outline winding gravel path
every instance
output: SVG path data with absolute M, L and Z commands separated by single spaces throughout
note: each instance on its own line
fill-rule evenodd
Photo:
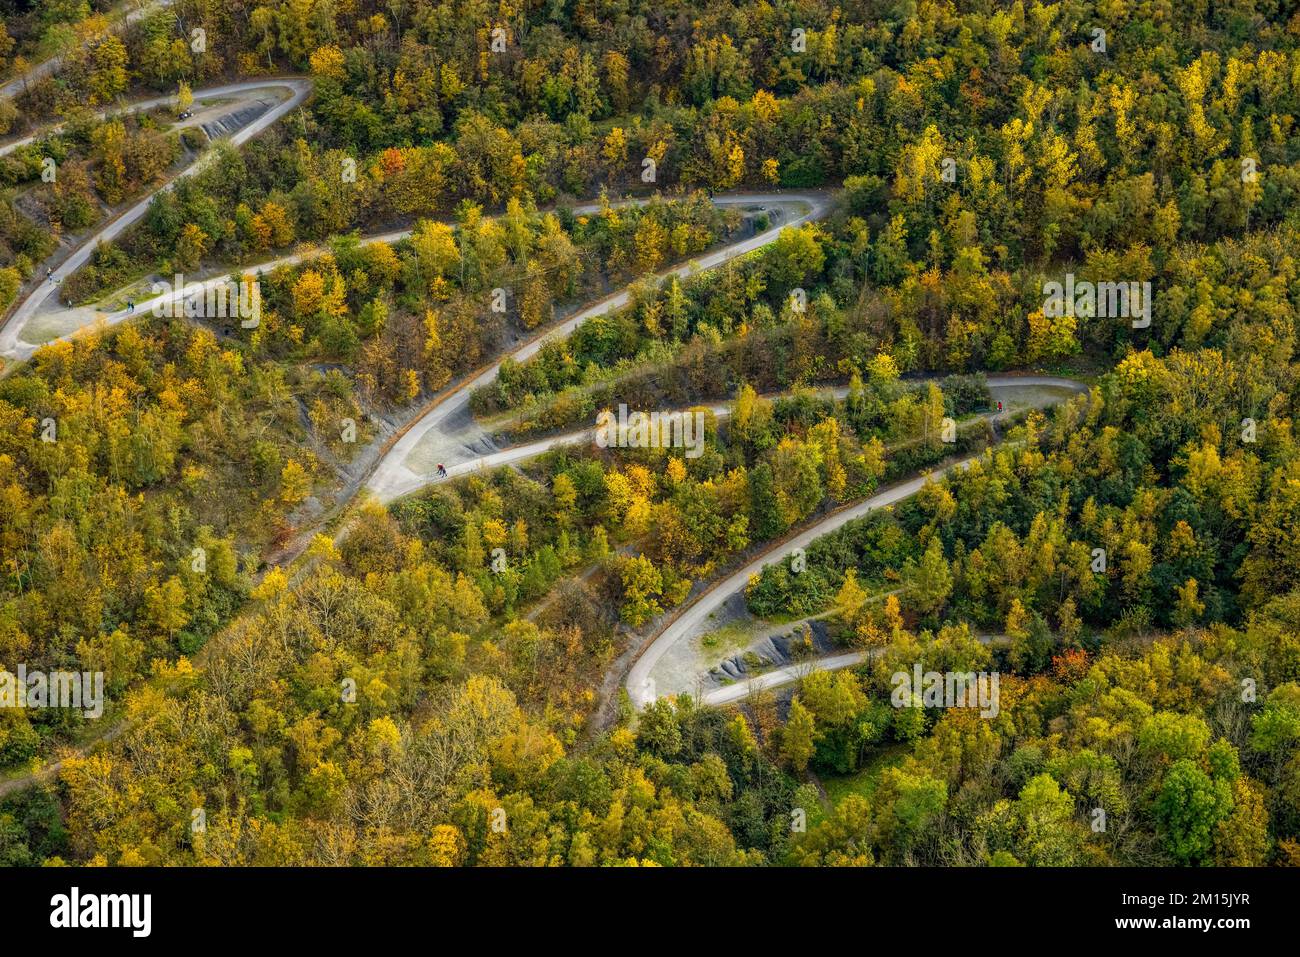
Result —
M 421 442 L 462 441 L 465 432 L 450 433 L 446 428 L 468 417 L 469 429 L 481 432 L 469 412 L 469 397 L 473 390 L 494 380 L 505 355 L 481 373 L 435 397 L 434 403 L 378 461 L 365 488 L 385 502 L 442 479 L 408 469 L 406 460 Z M 798 213 L 794 218 L 754 236 L 716 250 L 660 274 L 661 278 L 687 275 L 725 263 L 774 241 L 787 226 L 796 226 L 823 216 L 831 205 L 831 194 L 818 191 L 799 191 L 788 193 L 736 193 L 712 197 L 717 205 L 772 207 Z M 449 477 L 472 470 L 528 459 L 562 444 L 590 438 L 589 429 L 489 454 L 467 456 L 449 468 Z M 584 309 L 509 353 L 508 357 L 521 362 L 536 354 L 546 341 L 567 335 L 588 319 L 618 309 L 630 300 L 626 289 Z M 19 332 L 54 287 L 48 282 L 24 300 L 0 332 L 0 353 L 24 360 L 40 347 L 19 342 Z M 311 89 L 303 80 L 251 82 L 197 92 L 195 97 L 223 95 L 269 86 L 290 86 L 295 94 L 276 110 L 261 117 L 256 127 L 243 130 L 236 143 L 245 141 L 302 101 Z M 64 763 L 61 758 L 23 776 L 0 781 L 0 798 L 54 777 Z M 148 208 L 149 196 L 125 215 L 134 217 L 124 224 L 121 218 L 82 245 L 79 263 L 85 261 L 97 241 L 117 235 Z M 124 718 L 93 741 L 71 751 L 81 755 L 121 734 L 128 725 Z M 296 254 L 241 271 L 267 271 L 321 254 L 319 250 Z M 398 242 L 411 234 L 409 229 L 364 237 L 361 244 Z M 93 314 L 88 322 L 118 323 L 132 316 L 126 311 L 109 315 Z M 177 302 L 197 286 L 207 287 L 226 282 L 225 275 L 169 295 Z M 137 304 L 135 315 L 148 314 L 154 303 L 169 297 L 160 296 Z M 574 207 L 575 213 L 594 212 L 600 207 L 595 203 Z M 56 273 L 56 279 L 72 274 L 76 267 L 67 264 Z M 728 406 L 713 406 L 715 414 L 728 415 Z M 612 204 L 618 206 L 641 202 L 635 199 Z M 296 552 L 285 557 L 284 564 L 296 557 Z M 194 171 L 197 163 L 180 175 Z
M 703 629 L 711 614 L 748 585 L 748 580 L 767 566 L 787 559 L 798 549 L 807 550 L 814 541 L 875 510 L 893 505 L 919 492 L 928 481 L 943 473 L 931 471 L 894 485 L 854 504 L 837 510 L 797 535 L 770 548 L 704 592 L 669 621 L 632 664 L 625 683 L 632 702 L 639 709 L 658 697 L 651 675 L 656 665 L 669 649 Z M 995 399 L 1001 391 L 1031 388 L 1059 390 L 1061 395 L 1046 394 L 1035 404 L 1045 407 L 1056 404 L 1074 393 L 1087 391 L 1087 385 L 1069 379 L 1047 376 L 995 376 L 986 380 Z M 832 667 L 847 667 L 856 663 L 852 655 L 841 655 L 823 662 L 839 661 L 836 665 L 807 663 L 774 671 L 761 686 L 768 687 L 795 680 L 812 665 L 814 671 Z M 729 686 L 705 695 L 706 704 L 734 700 L 745 695 Z M 967 468 L 980 457 L 972 456 L 950 466 L 948 470 Z
M 553 447 L 579 440 L 590 432 L 552 438 L 503 451 L 492 451 L 485 432 L 474 423 L 469 407 L 471 392 L 494 381 L 505 358 L 521 363 L 537 354 L 546 342 L 567 336 L 588 320 L 619 309 L 630 302 L 630 292 L 626 288 L 591 305 L 503 356 L 482 372 L 454 388 L 401 437 L 378 464 L 365 488 L 383 502 L 392 501 L 440 479 L 432 476 L 432 468 L 440 462 L 447 466 L 448 478 L 483 467 L 507 464 L 535 456 Z M 792 211 L 794 215 L 764 232 L 718 249 L 658 274 L 659 279 L 685 276 L 721 265 L 774 242 L 783 229 L 821 218 L 830 207 L 831 195 L 817 190 L 776 193 L 737 193 L 714 196 L 712 201 L 719 206 L 764 206 Z M 596 207 L 580 207 L 577 212 Z
M 88 237 L 52 273 L 53 282 L 43 278 L 10 313 L 0 329 L 0 356 L 23 362 L 46 342 L 28 342 L 22 338 L 23 331 L 39 313 L 46 322 L 53 318 L 69 328 L 69 335 L 100 322 L 115 325 L 131 315 L 128 311 L 105 313 L 78 307 L 43 310 L 46 302 L 57 290 L 57 286 L 71 276 L 88 261 L 99 243 L 112 240 L 145 215 L 155 194 L 172 188 L 182 178 L 196 173 L 216 156 L 208 150 L 166 183 L 143 198 Z M 230 136 L 228 141 L 237 146 L 254 137 L 304 102 L 312 89 L 311 81 L 299 78 L 247 81 L 195 91 L 195 99 L 222 98 L 246 99 L 259 92 L 275 92 L 285 98 Z M 136 109 L 169 103 L 174 97 L 162 97 L 135 104 Z M 144 312 L 161 296 L 137 306 L 136 313 Z M 223 276 L 209 284 L 225 283 Z

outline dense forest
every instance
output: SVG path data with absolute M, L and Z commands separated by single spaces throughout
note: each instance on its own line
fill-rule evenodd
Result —
M 174 0 L 126 21 L 112 3 L 60 0 L 27 11 L 0 3 L 0 81 L 34 76 L 0 104 L 0 136 L 34 139 L 0 156 L 0 306 L 12 312 L 77 245 L 144 196 L 149 210 L 62 281 L 54 308 L 108 309 L 158 276 L 257 274 L 264 306 L 258 323 L 145 316 L 50 343 L 0 377 L 0 667 L 104 672 L 106 713 L 0 708 L 0 865 L 1300 865 L 1300 450 L 1294 430 L 1300 322 L 1300 14 L 1279 0 L 1221 3 L 947 0 L 747 2 L 328 0 Z M 629 667 L 692 601 L 812 528 L 921 475 L 917 491 L 815 537 L 799 563 L 768 561 L 737 594 L 735 615 L 803 633 L 798 679 L 715 706 L 683 691 L 638 706 L 624 686 Z M 701 450 L 560 444 L 508 465 L 470 469 L 388 501 L 365 484 L 404 433 L 469 386 L 466 417 L 492 453 L 582 430 L 616 406 L 700 413 Z M 233 79 L 308 77 L 307 102 L 239 147 L 176 123 L 194 96 Z M 998 674 L 997 713 L 895 699 L 895 674 Z M 1047 288 L 1068 281 L 1149 289 L 1136 312 L 1051 307 Z M 1068 376 L 1079 388 L 1064 400 L 1003 410 L 997 374 Z M 627 300 L 513 357 L 568 317 L 625 289 Z M 771 232 L 771 240 L 708 269 L 692 262 Z M 854 665 L 817 671 L 815 633 Z M 825 210 L 789 226 L 795 202 Z M 749 206 L 714 203 L 721 192 L 755 197 Z

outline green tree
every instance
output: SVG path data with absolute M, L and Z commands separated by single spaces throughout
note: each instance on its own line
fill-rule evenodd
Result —
M 624 562 L 622 570 L 623 600 L 620 615 L 625 622 L 635 628 L 661 613 L 663 608 L 659 600 L 662 596 L 664 584 L 661 572 L 646 555 L 638 555 Z
M 934 537 L 919 562 L 909 561 L 904 571 L 905 582 L 904 593 L 907 603 L 915 610 L 923 614 L 936 614 L 943 608 L 953 588 L 953 577 L 939 540 Z
M 782 755 L 799 773 L 805 770 L 814 752 L 815 724 L 813 715 L 797 696 L 792 699 L 790 711 L 785 725 L 782 731 L 781 742 Z
M 1174 860 L 1181 864 L 1202 864 L 1210 859 L 1218 827 L 1233 811 L 1232 786 L 1225 780 L 1212 780 L 1193 760 L 1183 759 L 1174 763 L 1164 778 L 1153 806 L 1155 816 L 1163 836 L 1166 850 Z

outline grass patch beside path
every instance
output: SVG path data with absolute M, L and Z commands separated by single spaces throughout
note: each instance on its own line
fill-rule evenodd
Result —
M 822 775 L 821 779 L 828 797 L 833 805 L 838 805 L 847 795 L 856 794 L 870 801 L 878 784 L 880 776 L 886 769 L 899 766 L 911 747 L 904 743 L 895 743 L 886 746 L 869 756 L 861 769 L 851 774 L 840 776 Z

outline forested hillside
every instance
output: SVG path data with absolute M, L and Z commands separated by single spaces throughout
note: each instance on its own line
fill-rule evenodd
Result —
M 0 149 L 0 305 L 13 332 L 0 395 L 0 667 L 103 673 L 105 712 L 0 707 L 0 865 L 1300 865 L 1300 451 L 1295 433 L 1300 321 L 1300 11 L 1284 0 L 1145 2 L 549 0 L 174 0 L 135 13 L 85 0 L 0 5 Z M 258 317 L 155 314 L 150 287 L 177 274 L 257 281 Z M 593 441 L 592 427 L 621 406 L 699 423 L 698 441 Z M 996 675 L 999 699 L 986 711 L 896 693 L 911 673 Z M 299 106 L 250 82 L 303 78 L 310 90 Z M 283 104 L 283 115 L 243 143 L 229 130 Z

